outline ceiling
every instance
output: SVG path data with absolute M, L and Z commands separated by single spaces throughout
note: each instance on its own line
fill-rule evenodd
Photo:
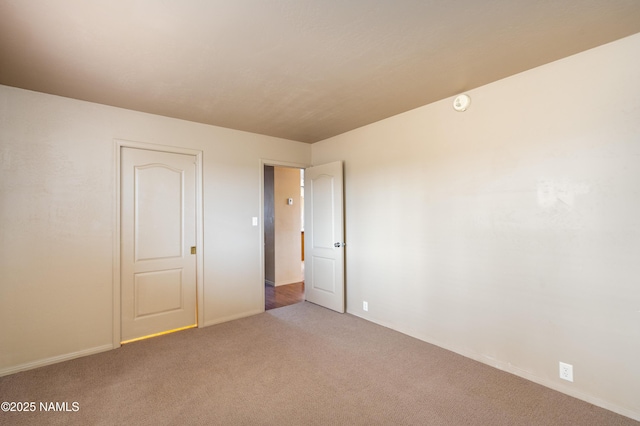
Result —
M 182 119 L 312 143 L 423 105 L 424 105 L 640 31 L 640 0 L 181 0 L 0 0 L 0 84 Z

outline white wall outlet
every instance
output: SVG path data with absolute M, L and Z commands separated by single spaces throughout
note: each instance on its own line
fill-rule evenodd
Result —
M 368 302 L 364 301 L 363 302 L 363 311 L 368 311 Z
M 568 381 L 573 382 L 573 367 L 572 365 L 561 362 L 559 362 L 559 376 L 560 378 Z

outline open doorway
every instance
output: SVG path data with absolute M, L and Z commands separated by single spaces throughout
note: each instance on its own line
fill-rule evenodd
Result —
M 264 238 L 265 310 L 286 306 L 304 301 L 304 169 L 264 165 Z

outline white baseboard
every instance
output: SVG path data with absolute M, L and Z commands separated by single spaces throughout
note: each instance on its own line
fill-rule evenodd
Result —
M 113 344 L 108 344 L 101 346 L 87 349 L 75 352 L 57 356 L 34 361 L 27 363 L 21 364 L 3 369 L 0 370 L 0 377 L 49 365 L 73 359 L 107 351 L 114 349 Z
M 278 286 L 283 286 L 287 285 L 296 284 L 303 282 L 303 280 L 298 280 L 300 281 L 286 282 L 277 283 L 273 284 L 277 287 Z
M 213 320 L 205 321 L 203 327 L 219 324 L 230 321 L 247 317 L 259 314 L 264 312 L 264 308 L 261 310 L 256 310 L 248 311 L 243 313 L 225 317 L 219 318 Z

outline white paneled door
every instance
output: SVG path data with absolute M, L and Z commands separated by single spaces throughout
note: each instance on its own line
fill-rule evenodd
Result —
M 344 256 L 345 246 L 343 224 L 343 165 L 341 161 L 305 169 L 305 298 L 309 301 L 341 313 L 345 313 Z
M 121 153 L 121 340 L 129 341 L 164 332 L 196 325 L 196 258 L 195 254 L 196 234 L 196 157 L 189 155 L 123 147 Z

